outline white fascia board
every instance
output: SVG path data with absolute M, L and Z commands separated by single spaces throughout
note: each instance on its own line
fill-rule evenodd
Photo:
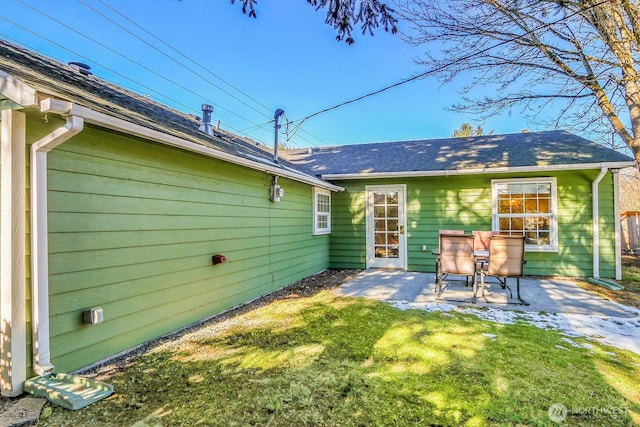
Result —
M 279 176 L 333 191 L 345 191 L 342 187 L 329 183 L 317 178 L 294 171 L 273 166 L 227 153 L 214 148 L 168 134 L 136 124 L 68 102 L 48 98 L 41 103 L 41 110 L 60 114 L 64 116 L 71 115 L 83 118 L 85 122 L 109 129 L 135 136 L 203 155 Z
M 37 91 L 34 89 L 26 85 L 19 80 L 4 71 L 0 70 L 0 93 L 14 103 L 24 108 L 37 106 Z
M 611 169 L 618 169 L 637 166 L 633 160 L 626 162 L 611 162 L 580 164 L 553 165 L 537 166 L 513 167 L 488 168 L 457 170 L 427 171 L 387 172 L 341 174 L 323 174 L 322 178 L 328 180 L 365 179 L 425 177 L 468 175 L 506 173 L 516 173 L 533 172 L 542 173 L 550 171 L 582 170 L 593 169 L 600 169 L 604 167 Z

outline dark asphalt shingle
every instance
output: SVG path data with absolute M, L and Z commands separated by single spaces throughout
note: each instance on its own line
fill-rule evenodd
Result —
M 532 167 L 597 164 L 604 162 L 633 162 L 632 158 L 608 148 L 568 132 L 559 130 L 551 131 L 469 137 L 363 144 L 295 150 L 288 150 L 282 153 L 288 160 L 297 165 L 309 174 L 317 175 L 368 173 L 389 173 L 455 171 Z

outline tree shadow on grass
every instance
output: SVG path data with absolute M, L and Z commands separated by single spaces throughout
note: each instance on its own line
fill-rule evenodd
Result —
M 561 403 L 568 408 L 625 408 L 619 413 L 591 413 L 588 419 L 578 419 L 582 425 L 631 425 L 630 412 L 640 413 L 639 396 L 623 394 L 602 375 L 606 370 L 618 376 L 617 382 L 631 384 L 639 372 L 625 354 L 614 360 L 565 343 L 560 334 L 520 324 L 502 325 L 480 320 L 471 315 L 398 310 L 382 303 L 341 297 L 325 292 L 310 298 L 278 301 L 220 325 L 213 334 L 185 335 L 179 340 L 145 354 L 123 372 L 110 379 L 118 394 L 75 413 L 57 409 L 42 425 L 131 425 L 232 425 L 276 425 L 281 426 L 320 425 L 480 425 L 551 424 L 546 410 L 554 403 Z

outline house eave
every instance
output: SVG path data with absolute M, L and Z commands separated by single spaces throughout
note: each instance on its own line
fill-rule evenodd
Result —
M 395 178 L 431 177 L 446 176 L 468 175 L 517 173 L 579 170 L 600 169 L 604 167 L 611 169 L 619 169 L 636 166 L 634 161 L 626 162 L 610 162 L 554 165 L 514 167 L 485 168 L 452 170 L 418 171 L 382 172 L 368 172 L 344 174 L 325 174 L 321 175 L 323 179 L 333 181 L 344 180 Z
M 126 121 L 70 102 L 49 98 L 41 101 L 40 110 L 59 114 L 63 116 L 74 116 L 82 118 L 87 123 L 167 145 L 253 169 L 333 191 L 345 191 L 342 187 L 326 182 L 322 180 L 293 170 L 248 159 L 221 151 L 215 148 Z
M 12 104 L 10 108 L 12 109 L 21 108 L 27 108 L 37 106 L 37 91 L 4 71 L 0 70 L 0 94 L 5 98 L 4 103 L 7 99 Z

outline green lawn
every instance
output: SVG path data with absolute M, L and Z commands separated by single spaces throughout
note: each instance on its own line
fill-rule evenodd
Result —
M 246 426 L 251 425 L 290 426 L 331 426 L 502 425 L 555 426 L 547 412 L 553 404 L 562 404 L 568 411 L 564 425 L 609 426 L 640 425 L 640 356 L 589 341 L 592 349 L 571 346 L 557 331 L 543 330 L 521 323 L 502 325 L 465 314 L 399 310 L 383 303 L 339 297 L 327 290 L 312 296 L 279 300 L 187 335 L 172 344 L 159 347 L 135 360 L 129 367 L 104 379 L 115 386 L 116 393 L 110 398 L 73 412 L 47 404 L 38 425 L 96 426 L 101 425 L 171 426 L 188 425 Z

